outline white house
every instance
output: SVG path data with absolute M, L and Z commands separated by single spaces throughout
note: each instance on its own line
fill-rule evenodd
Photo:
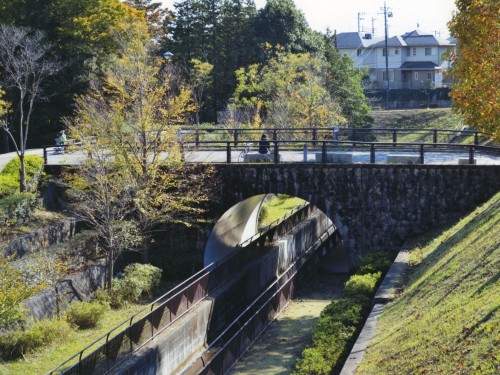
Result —
M 387 44 L 388 54 L 388 64 L 390 88 L 395 89 L 406 88 L 413 89 L 435 87 L 448 87 L 450 83 L 449 77 L 444 74 L 450 66 L 450 62 L 445 59 L 443 55 L 449 50 L 456 48 L 456 43 L 439 38 L 434 35 L 418 30 L 414 30 L 403 35 L 390 37 Z M 369 69 L 371 79 L 375 85 L 381 88 L 386 88 L 386 70 L 385 41 L 383 37 L 373 38 L 371 34 L 367 34 L 355 32 L 338 33 L 336 40 L 336 46 L 341 53 L 348 54 L 354 61 L 355 67 Z

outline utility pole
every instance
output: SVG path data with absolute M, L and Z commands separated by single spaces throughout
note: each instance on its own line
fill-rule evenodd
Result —
M 389 106 L 389 97 L 390 83 L 389 78 L 388 57 L 389 54 L 388 49 L 388 27 L 387 18 L 393 16 L 392 12 L 388 10 L 387 5 L 386 7 L 386 3 L 384 0 L 384 7 L 380 9 L 383 10 L 384 18 L 385 43 L 385 55 L 386 89 L 386 110 Z
M 361 32 L 361 26 L 360 21 L 365 19 L 360 16 L 365 15 L 365 12 L 358 12 L 357 16 L 358 24 L 358 33 Z

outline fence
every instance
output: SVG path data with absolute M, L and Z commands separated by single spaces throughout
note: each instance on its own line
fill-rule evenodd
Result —
M 200 302 L 252 259 L 258 257 L 262 252 L 265 245 L 279 234 L 284 234 L 305 215 L 310 214 L 311 207 L 307 205 L 291 211 L 278 225 L 269 226 L 238 251 L 206 267 L 122 323 L 52 370 L 47 374 L 103 374 L 116 367 L 132 354 L 150 341 Z
M 475 145 L 479 144 L 479 139 L 485 138 L 485 134 L 474 130 L 436 129 L 402 128 L 359 128 L 337 127 L 326 128 L 268 128 L 258 129 L 236 128 L 200 128 L 186 127 L 179 130 L 178 139 L 184 143 L 193 143 L 197 146 L 202 142 L 225 142 L 230 141 L 235 146 L 244 143 L 243 139 L 257 141 L 263 133 L 269 134 L 273 141 L 293 140 L 309 141 L 332 140 L 337 136 L 339 141 L 350 140 L 388 142 L 396 142 L 400 141 L 405 142 L 432 143 L 448 143 L 470 139 Z
M 476 154 L 500 157 L 500 147 L 484 146 L 469 144 L 425 143 L 368 142 L 360 141 L 342 141 L 328 140 L 316 141 L 292 140 L 282 141 L 271 141 L 271 154 L 268 160 L 275 163 L 304 161 L 308 163 L 308 155 L 318 155 L 315 162 L 328 163 L 330 159 L 329 154 L 333 152 L 340 152 L 344 151 L 366 153 L 367 157 L 365 162 L 373 164 L 377 162 L 377 155 L 392 152 L 408 152 L 417 154 L 420 158 L 414 164 L 424 164 L 428 153 L 461 153 L 466 155 L 468 164 L 475 164 Z M 233 146 L 232 142 L 210 141 L 200 141 L 197 148 L 193 144 L 191 150 L 187 144 L 184 148 L 185 154 L 203 151 L 209 151 L 213 152 L 221 151 L 226 155 L 216 162 L 232 163 L 236 160 L 245 160 L 232 154 L 237 154 L 242 150 Z M 288 155 L 282 155 L 284 151 L 289 151 Z M 295 154 L 289 152 L 295 151 Z

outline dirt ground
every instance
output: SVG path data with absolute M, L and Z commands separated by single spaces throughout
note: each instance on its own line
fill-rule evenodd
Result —
M 302 286 L 297 293 L 295 298 L 253 345 L 234 367 L 230 374 L 239 375 L 267 374 L 271 375 L 282 374 L 290 374 L 293 370 L 296 361 L 305 347 L 311 342 L 312 329 L 324 307 L 334 299 L 338 298 L 348 277 L 347 274 L 341 274 L 318 270 L 315 275 Z

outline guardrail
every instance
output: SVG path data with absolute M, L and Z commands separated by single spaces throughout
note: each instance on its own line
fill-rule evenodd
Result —
M 212 292 L 250 260 L 258 256 L 268 241 L 261 241 L 260 237 L 255 237 L 243 247 L 231 254 L 209 265 L 174 288 L 102 336 L 49 372 L 48 375 L 63 374 L 103 374 L 113 369 L 146 344 L 199 303 Z M 287 217 L 282 219 L 286 222 L 297 223 L 297 215 L 303 217 L 307 205 L 297 210 L 291 211 Z M 269 229 L 275 234 L 276 226 Z M 261 236 L 265 237 L 267 233 L 261 231 Z M 286 224 L 281 227 L 286 228 L 292 224 Z M 285 229 L 280 229 L 281 233 Z M 267 236 L 267 240 L 272 237 Z

